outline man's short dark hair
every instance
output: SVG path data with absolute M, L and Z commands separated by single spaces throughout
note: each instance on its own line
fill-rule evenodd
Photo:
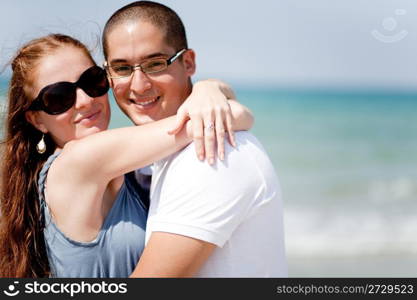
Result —
M 164 32 L 166 43 L 177 51 L 178 51 L 184 48 L 188 48 L 186 36 L 185 28 L 179 16 L 170 8 L 162 4 L 150 1 L 136 1 L 121 8 L 114 13 L 109 19 L 104 27 L 102 39 L 103 43 L 103 50 L 105 59 L 107 59 L 108 53 L 108 49 L 107 40 L 110 33 L 115 27 L 128 21 L 143 21 L 148 22 L 155 26 Z

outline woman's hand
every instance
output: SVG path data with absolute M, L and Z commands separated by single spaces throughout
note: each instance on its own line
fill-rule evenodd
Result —
M 206 157 L 210 165 L 214 163 L 217 141 L 217 155 L 223 161 L 225 152 L 224 147 L 226 132 L 231 146 L 236 146 L 234 137 L 233 124 L 232 120 L 233 118 L 232 111 L 228 99 L 235 98 L 233 91 L 227 84 L 217 80 L 209 79 L 211 80 L 200 81 L 194 84 L 192 93 L 190 95 L 177 111 L 177 121 L 174 128 L 168 132 L 171 134 L 177 134 L 182 128 L 187 120 L 191 120 L 196 151 L 198 157 L 201 161 Z

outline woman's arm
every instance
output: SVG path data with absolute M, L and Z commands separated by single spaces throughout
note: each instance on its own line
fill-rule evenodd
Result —
M 191 142 L 192 138 L 189 124 L 180 132 L 175 136 L 167 134 L 167 130 L 175 123 L 175 115 L 165 119 L 140 126 L 135 126 L 108 130 L 91 135 L 79 140 L 73 141 L 66 144 L 56 162 L 69 172 L 73 172 L 72 176 L 81 181 L 85 180 L 90 181 L 107 182 L 114 178 L 139 168 L 150 164 L 176 152 Z
M 245 106 L 233 99 L 229 99 L 229 104 L 232 110 L 233 116 L 233 128 L 235 131 L 248 130 L 252 128 L 254 124 L 254 117 L 251 111 Z
M 224 82 L 220 80 L 216 79 L 206 79 L 208 80 L 196 82 L 196 86 L 197 84 L 201 84 L 205 82 L 208 84 L 212 84 L 214 86 L 219 88 L 227 99 L 236 99 L 236 96 L 231 86 Z
M 150 164 L 174 153 L 178 151 L 191 142 L 193 134 L 190 122 L 186 124 L 185 129 L 174 135 L 167 134 L 168 128 L 172 128 L 177 118 L 173 116 L 168 118 L 145 125 L 114 129 L 102 132 L 88 136 L 80 140 L 70 142 L 64 147 L 62 153 L 57 159 L 55 164 L 62 169 L 66 177 L 75 178 L 81 185 L 84 181 L 105 183 L 114 178 L 136 169 Z M 238 102 L 231 101 L 231 126 L 237 130 L 244 130 L 251 127 L 253 119 L 248 109 L 242 106 Z

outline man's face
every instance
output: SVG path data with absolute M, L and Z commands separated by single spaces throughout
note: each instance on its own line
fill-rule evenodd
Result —
M 130 77 L 110 79 L 116 101 L 120 108 L 136 125 L 140 125 L 174 115 L 191 91 L 190 77 L 195 73 L 195 58 L 193 50 L 188 50 L 182 55 L 182 59 L 177 59 L 163 71 L 147 75 L 137 68 Z M 164 34 L 160 29 L 148 22 L 138 21 L 125 23 L 117 26 L 109 33 L 107 41 L 108 47 L 108 56 L 107 61 L 108 65 L 137 65 L 148 59 L 158 57 L 170 58 L 179 50 L 167 45 Z

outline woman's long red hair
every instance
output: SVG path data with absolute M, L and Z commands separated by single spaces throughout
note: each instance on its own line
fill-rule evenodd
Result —
M 25 113 L 28 109 L 35 96 L 30 93 L 34 80 L 34 75 L 41 59 L 48 55 L 52 55 L 60 47 L 71 46 L 82 50 L 93 61 L 88 50 L 81 42 L 68 36 L 57 34 L 53 34 L 45 37 L 33 40 L 21 48 L 17 53 L 11 64 L 13 73 L 10 82 L 8 92 L 8 110 L 5 119 L 5 134 L 1 151 L 2 155 L 0 197 L 0 277 L 47 277 L 50 273 L 50 268 L 46 251 L 43 230 L 44 229 L 37 189 L 37 180 L 40 169 L 46 160 L 55 150 L 55 144 L 49 136 L 45 135 L 47 151 L 42 155 L 37 152 L 36 145 L 43 135 L 26 120 Z

